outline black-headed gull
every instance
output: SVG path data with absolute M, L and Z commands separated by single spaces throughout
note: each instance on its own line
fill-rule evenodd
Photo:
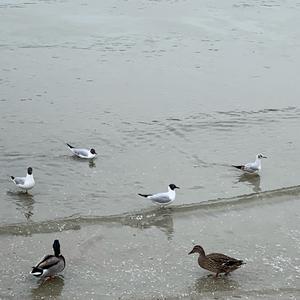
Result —
M 73 154 L 80 158 L 89 159 L 91 159 L 95 157 L 97 153 L 96 152 L 93 148 L 89 150 L 88 149 L 80 148 L 76 148 L 67 143 L 66 143 L 69 148 Z
M 256 173 L 260 171 L 261 169 L 261 159 L 263 158 L 267 158 L 266 156 L 260 153 L 256 155 L 256 159 L 255 162 L 249 163 L 242 165 L 233 165 L 233 167 L 237 168 L 249 173 Z
M 15 185 L 24 190 L 26 190 L 26 194 L 28 190 L 33 188 L 35 184 L 35 183 L 32 172 L 33 172 L 32 168 L 28 166 L 27 173 L 26 177 L 17 177 L 11 176 L 11 180 L 15 183 Z
M 168 192 L 163 193 L 151 194 L 137 194 L 139 195 L 146 198 L 150 200 L 154 203 L 162 206 L 167 205 L 174 201 L 176 196 L 175 190 L 176 188 L 179 189 L 175 184 L 170 184 L 168 187 Z

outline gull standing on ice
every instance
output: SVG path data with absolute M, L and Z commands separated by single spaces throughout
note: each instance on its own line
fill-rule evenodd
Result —
M 261 170 L 261 159 L 264 158 L 268 158 L 261 153 L 256 155 L 256 159 L 255 162 L 244 164 L 246 165 L 233 165 L 233 167 L 237 168 L 249 173 L 256 173 Z
M 139 195 L 146 198 L 151 200 L 154 203 L 162 206 L 167 205 L 174 201 L 176 196 L 175 190 L 176 188 L 179 189 L 175 184 L 170 184 L 168 187 L 168 192 L 163 193 L 151 194 L 137 194 Z
M 27 173 L 26 177 L 17 177 L 11 176 L 11 180 L 15 183 L 15 185 L 22 189 L 26 191 L 27 194 L 28 190 L 34 187 L 35 183 L 32 172 L 33 172 L 32 168 L 28 166 Z
M 91 159 L 95 157 L 97 153 L 96 152 L 93 148 L 89 150 L 88 149 L 80 148 L 76 148 L 67 143 L 66 144 L 74 155 L 80 158 L 89 159 Z

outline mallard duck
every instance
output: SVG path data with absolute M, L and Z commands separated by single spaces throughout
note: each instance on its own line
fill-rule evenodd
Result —
M 163 193 L 151 194 L 137 194 L 139 195 L 146 198 L 150 200 L 154 203 L 162 206 L 167 205 L 174 201 L 176 196 L 175 189 L 180 189 L 174 184 L 170 184 L 168 187 L 168 192 Z
M 28 190 L 33 188 L 35 184 L 35 182 L 33 176 L 33 171 L 31 167 L 28 167 L 27 172 L 27 173 L 26 177 L 17 177 L 11 176 L 11 180 L 15 183 L 15 185 L 22 189 L 26 191 L 27 194 Z
M 206 255 L 205 254 L 204 250 L 200 245 L 196 245 L 188 254 L 197 253 L 199 253 L 198 262 L 199 266 L 214 273 L 216 273 L 215 277 L 218 277 L 219 272 L 220 273 L 225 273 L 225 275 L 227 275 L 231 272 L 237 269 L 243 264 L 245 264 L 242 260 L 238 260 L 234 258 L 218 253 L 213 253 Z
M 47 255 L 34 267 L 32 267 L 32 271 L 29 273 L 37 277 L 43 278 L 48 277 L 52 277 L 63 271 L 65 267 L 66 263 L 65 264 L 65 259 L 60 253 L 60 244 L 58 240 L 54 240 L 53 246 L 54 254 L 55 255 Z
M 267 158 L 266 156 L 260 153 L 256 155 L 256 159 L 255 162 L 249 163 L 242 165 L 233 165 L 233 167 L 234 167 L 249 173 L 256 173 L 260 171 L 261 169 L 261 159 L 263 158 Z
M 83 148 L 76 148 L 67 143 L 66 145 L 67 145 L 72 153 L 76 156 L 80 158 L 89 159 L 95 158 L 95 157 L 97 154 L 95 150 L 96 149 L 91 148 L 90 150 Z

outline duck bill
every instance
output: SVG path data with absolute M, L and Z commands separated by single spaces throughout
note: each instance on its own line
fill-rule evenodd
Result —
M 194 251 L 192 250 L 187 254 L 189 255 L 194 253 Z

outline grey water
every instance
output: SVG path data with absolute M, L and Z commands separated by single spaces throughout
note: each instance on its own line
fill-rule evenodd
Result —
M 0 7 L 0 299 L 247 299 L 300 299 L 300 162 L 299 157 L 300 99 L 299 70 L 300 3 L 296 1 L 259 0 L 235 1 L 182 0 L 100 1 L 92 0 L 32 1 L 2 0 Z M 244 260 L 247 264 L 229 276 L 215 279 L 197 265 L 197 257 L 186 255 L 195 244 L 200 244 L 208 252 L 221 252 Z M 60 239 L 62 254 L 66 257 L 67 265 L 63 273 L 55 279 L 42 283 L 29 275 L 31 268 L 43 255 L 52 253 L 52 243 L 55 238 Z M 166 191 L 170 182 L 180 186 L 175 202 L 164 210 L 136 194 Z M 10 182 L 9 176 L 24 176 L 28 166 L 32 166 L 36 185 L 27 195 Z M 254 161 L 256 153 L 266 154 L 260 175 L 248 176 L 230 165 Z M 82 147 L 94 147 L 99 154 L 94 161 L 75 159 L 66 146 L 66 142 Z

